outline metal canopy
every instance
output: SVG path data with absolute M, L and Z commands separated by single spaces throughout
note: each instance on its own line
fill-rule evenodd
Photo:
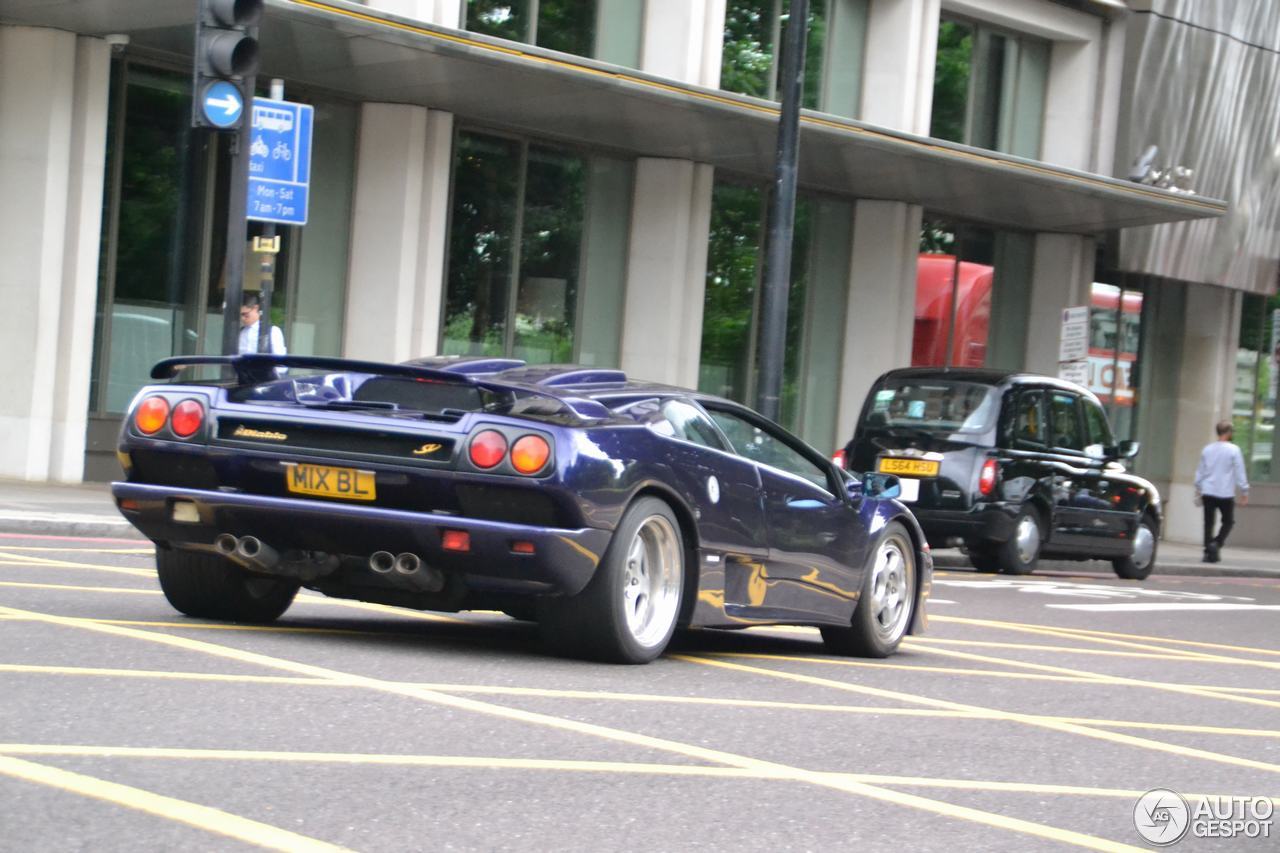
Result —
M 771 176 L 779 108 L 773 102 L 669 81 L 629 69 L 454 30 L 428 26 L 340 0 L 269 0 L 260 35 L 263 60 L 260 76 L 275 76 L 361 101 L 417 104 L 455 113 L 461 120 L 644 156 L 693 160 L 767 181 Z M 1222 215 L 1224 201 L 1172 192 L 964 146 L 905 134 L 807 110 L 802 117 L 800 183 L 809 188 L 858 198 L 902 201 L 922 205 L 933 214 L 1023 230 L 1086 233 Z M 190 61 L 195 3 L 170 0 L 0 0 L 0 22 L 55 27 L 90 35 L 128 34 L 131 47 Z

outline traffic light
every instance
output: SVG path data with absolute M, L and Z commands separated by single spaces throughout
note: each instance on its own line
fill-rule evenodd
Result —
M 223 129 L 234 129 L 241 125 L 247 94 L 241 81 L 255 76 L 258 65 L 257 25 L 262 15 L 264 0 L 197 0 L 193 87 L 193 125 Z

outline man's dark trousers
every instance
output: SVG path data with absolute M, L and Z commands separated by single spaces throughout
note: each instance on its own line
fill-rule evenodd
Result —
M 1211 546 L 1221 549 L 1234 525 L 1234 498 L 1226 498 L 1204 495 L 1202 499 L 1203 503 L 1204 529 L 1204 547 L 1208 551 Z M 1221 526 L 1216 536 L 1213 535 L 1215 510 L 1221 515 Z

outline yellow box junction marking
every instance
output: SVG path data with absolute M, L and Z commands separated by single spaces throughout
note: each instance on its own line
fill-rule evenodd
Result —
M 1035 727 L 1084 736 L 1129 746 L 1258 770 L 1280 773 L 1280 765 L 1097 729 L 1063 721 L 1015 712 L 1003 712 L 1002 719 Z M 827 687 L 840 690 L 948 710 L 965 711 L 996 711 L 968 704 L 938 699 L 807 675 L 735 663 L 731 661 L 678 654 L 671 657 L 693 663 Z
M 767 778 L 805 783 L 954 818 L 1096 850 L 1117 850 L 1136 851 L 1142 849 L 1089 835 L 858 782 L 849 779 L 690 744 L 514 708 L 255 653 L 187 638 L 121 626 L 97 624 L 64 617 L 0 607 L 0 613 L 35 617 L 52 624 L 126 637 L 275 669 L 425 701 L 437 705 L 604 739 L 609 741 L 668 752 L 703 761 L 757 772 Z
M 268 849 L 301 853 L 326 853 L 347 849 L 216 809 L 137 788 L 0 754 L 0 774 L 115 804 Z

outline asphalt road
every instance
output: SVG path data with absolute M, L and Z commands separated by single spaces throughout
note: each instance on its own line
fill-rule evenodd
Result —
M 278 625 L 265 628 L 210 623 L 179 616 L 157 591 L 150 552 L 136 541 L 0 536 L 0 850 L 93 850 L 254 849 L 657 851 L 1146 849 L 1132 818 L 1139 795 L 1157 787 L 1193 795 L 1280 796 L 1280 583 L 1263 579 L 1168 577 L 1135 584 L 1102 573 L 1046 573 L 1016 580 L 947 569 L 936 577 L 931 629 L 886 662 L 827 657 L 815 632 L 799 629 L 689 632 L 661 660 L 640 668 L 557 660 L 540 651 L 533 626 L 494 614 L 424 614 L 302 595 Z M 1280 815 L 1268 840 L 1186 838 L 1175 849 L 1276 849 Z

